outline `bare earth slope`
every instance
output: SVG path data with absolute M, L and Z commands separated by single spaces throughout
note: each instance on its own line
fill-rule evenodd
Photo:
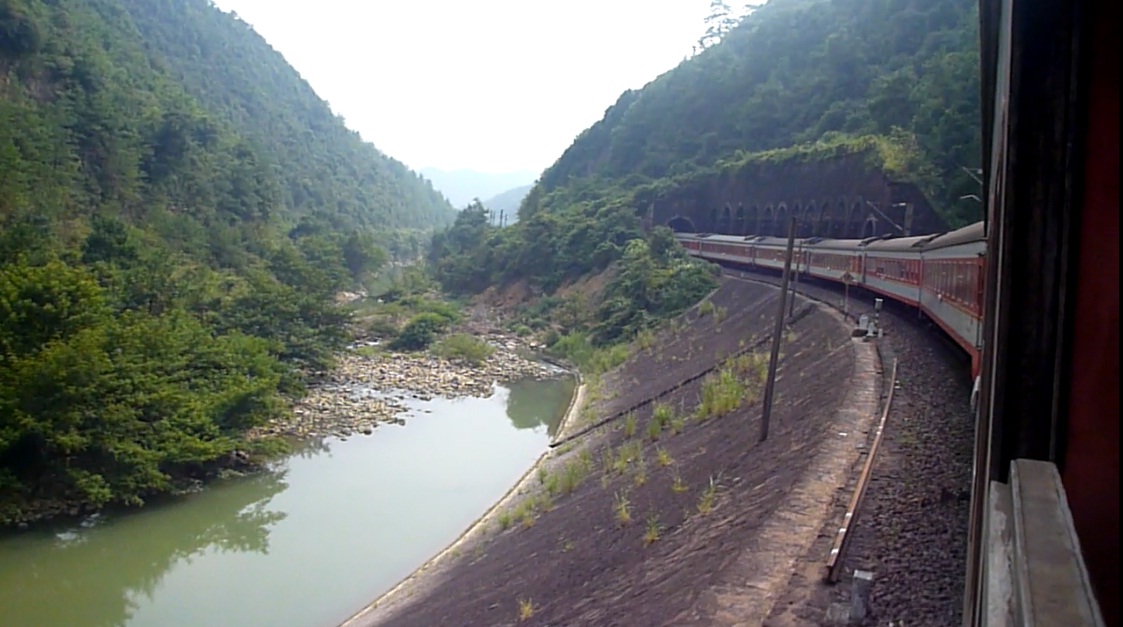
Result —
M 750 402 L 725 415 L 702 420 L 688 417 L 698 405 L 705 377 L 697 378 L 732 353 L 754 350 L 763 358 L 779 292 L 773 287 L 727 279 L 712 297 L 715 312 L 700 316 L 697 308 L 685 315 L 686 322 L 659 335 L 648 349 L 638 352 L 591 393 L 594 412 L 567 426 L 571 439 L 557 448 L 513 502 L 484 520 L 485 528 L 412 581 L 357 615 L 347 625 L 569 625 L 762 624 L 797 573 L 812 573 L 822 561 L 808 553 L 843 494 L 878 406 L 878 363 L 874 347 L 849 338 L 849 328 L 836 313 L 800 299 L 784 345 L 769 440 L 758 444 L 760 381 L 750 372 Z M 648 431 L 655 396 L 682 417 L 654 433 Z M 588 426 L 625 411 L 634 416 L 634 431 L 626 414 L 584 434 Z

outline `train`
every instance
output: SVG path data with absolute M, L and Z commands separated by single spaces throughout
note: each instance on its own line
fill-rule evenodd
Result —
M 986 269 L 986 235 L 984 223 L 980 222 L 951 231 L 918 236 L 898 237 L 885 236 L 862 239 L 830 239 L 817 237 L 794 240 L 792 270 L 797 275 L 860 287 L 915 309 L 939 326 L 970 357 L 972 377 L 978 377 L 981 365 L 983 317 Z M 744 236 L 679 232 L 674 235 L 690 255 L 710 261 L 754 269 L 783 270 L 788 239 L 768 236 Z
M 801 275 L 858 285 L 915 308 L 937 324 L 970 355 L 975 384 L 972 401 L 975 436 L 962 627 L 1029 624 L 1120 625 L 1119 421 L 1119 3 L 1108 0 L 979 0 L 982 140 L 982 222 L 946 234 L 855 240 L 799 239 L 793 265 Z M 678 232 L 677 237 L 693 256 L 755 268 L 782 269 L 787 241 L 780 238 Z

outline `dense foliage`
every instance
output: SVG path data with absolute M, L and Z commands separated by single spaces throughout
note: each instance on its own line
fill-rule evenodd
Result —
M 586 130 L 544 175 L 523 207 L 523 214 L 570 203 L 576 190 L 628 190 L 660 179 L 706 172 L 722 160 L 737 160 L 741 155 L 827 140 L 838 144 L 845 137 L 904 135 L 914 136 L 920 155 L 936 178 L 928 187 L 933 203 L 953 225 L 977 219 L 978 204 L 959 197 L 980 192 L 974 179 L 962 169 L 980 167 L 979 71 L 976 3 L 971 0 L 773 0 L 756 9 L 714 44 L 639 90 L 626 91 L 598 123 Z
M 595 348 L 633 337 L 656 320 L 675 314 L 701 298 L 714 284 L 705 267 L 690 263 L 667 232 L 658 228 L 643 240 L 637 210 L 673 187 L 685 191 L 755 173 L 778 163 L 805 162 L 859 153 L 894 179 L 916 183 L 953 225 L 977 218 L 977 204 L 959 197 L 979 191 L 967 168 L 979 166 L 977 10 L 972 0 L 770 0 L 740 20 L 730 17 L 724 3 L 716 2 L 698 53 L 643 88 L 625 92 L 600 121 L 580 135 L 523 200 L 517 223 L 503 230 L 488 224 L 487 210 L 475 204 L 460 214 L 451 228 L 435 236 L 429 260 L 437 279 L 453 293 L 478 293 L 493 285 L 524 281 L 547 296 L 528 308 L 526 329 L 547 324 L 567 336 L 551 337 L 565 353 L 595 360 Z M 561 286 L 607 269 L 612 278 L 591 303 L 549 296 Z
M 578 304 L 571 316 L 560 310 L 552 317 L 560 322 L 557 331 L 582 334 L 580 341 L 596 346 L 627 339 L 661 319 L 677 315 L 717 286 L 713 266 L 689 258 L 668 229 L 659 226 L 645 238 L 641 238 L 635 214 L 626 204 L 590 202 L 569 205 L 564 211 L 540 212 L 512 227 L 502 228 L 488 223 L 488 210 L 477 203 L 463 210 L 450 228 L 435 235 L 429 261 L 436 278 L 448 292 L 477 293 L 494 284 L 526 279 L 542 291 L 552 292 L 563 283 L 586 274 L 611 269 L 611 276 L 592 309 Z M 563 300 L 547 298 L 540 301 L 539 321 L 559 307 L 564 311 Z
M 235 14 L 222 13 L 208 0 L 119 0 L 146 47 L 156 50 L 187 91 L 261 147 L 284 177 L 276 192 L 282 205 L 303 213 L 331 207 L 328 217 L 338 226 L 423 227 L 446 224 L 454 217 L 448 202 L 431 184 L 399 162 L 383 154 L 352 131 L 263 38 Z
M 0 522 L 20 519 L 62 504 L 137 503 L 156 494 L 175 490 L 264 445 L 246 441 L 247 430 L 286 410 L 285 395 L 299 393 L 306 377 L 327 367 L 345 339 L 347 313 L 334 304 L 334 294 L 357 285 L 394 254 L 414 256 L 423 238 L 404 230 L 452 219 L 453 209 L 422 180 L 355 137 L 249 27 L 202 0 L 136 3 L 145 12 L 141 31 L 120 0 L 0 0 Z M 188 38 L 193 49 L 169 47 Z

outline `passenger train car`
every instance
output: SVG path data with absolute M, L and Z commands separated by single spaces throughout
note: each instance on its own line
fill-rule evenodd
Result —
M 937 236 L 875 240 L 800 240 L 794 266 L 801 275 L 854 283 L 907 303 L 913 303 L 971 354 L 976 380 L 975 440 L 962 623 L 963 627 L 1009 625 L 1120 625 L 1119 348 L 1119 2 L 1110 0 L 979 0 L 982 83 L 982 208 L 985 222 Z M 679 239 L 696 256 L 755 267 L 780 268 L 785 242 L 776 238 L 680 234 Z
M 796 240 L 791 269 L 800 275 L 858 286 L 915 308 L 940 326 L 971 357 L 973 377 L 979 374 L 984 291 L 986 238 L 982 222 L 950 232 L 923 236 L 853 240 L 813 238 Z M 675 236 L 692 255 L 712 261 L 737 264 L 744 267 L 783 270 L 787 239 L 777 237 L 679 233 Z

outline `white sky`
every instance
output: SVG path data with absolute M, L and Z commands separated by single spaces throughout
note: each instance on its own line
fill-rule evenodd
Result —
M 638 88 L 679 63 L 703 31 L 710 0 L 571 0 L 567 1 L 513 0 L 215 0 L 219 8 L 234 11 L 270 41 L 350 126 L 386 153 L 412 167 L 467 168 L 489 172 L 545 169 L 628 88 Z

